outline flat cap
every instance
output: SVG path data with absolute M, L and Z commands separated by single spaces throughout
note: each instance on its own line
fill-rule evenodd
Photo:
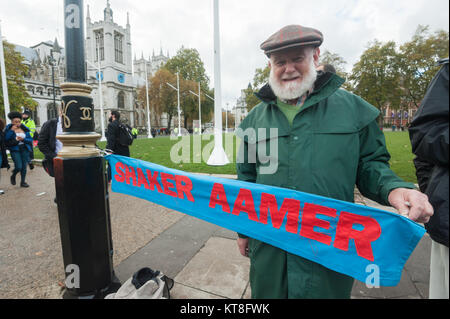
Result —
M 323 40 L 323 34 L 318 30 L 312 28 L 306 27 L 299 25 L 289 25 L 284 27 L 280 30 L 271 36 L 265 41 L 262 43 L 260 47 L 268 57 L 269 55 L 274 52 L 293 47 L 310 46 L 318 47 L 322 44 Z

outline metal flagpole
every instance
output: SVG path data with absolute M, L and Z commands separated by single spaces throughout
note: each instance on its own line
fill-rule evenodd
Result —
M 146 81 L 145 79 L 146 85 L 146 94 L 147 112 L 147 118 L 148 134 L 148 138 L 153 138 L 151 131 L 151 124 L 150 113 L 149 102 L 148 83 L 147 63 L 145 60 L 145 69 Z
M 7 125 L 10 121 L 7 115 L 10 111 L 9 99 L 7 83 L 6 72 L 4 54 L 3 42 L 1 28 L 1 19 L 0 22 L 0 65 L 2 81 L 3 96 L 4 102 L 5 114 L 5 118 Z
M 223 148 L 222 133 L 222 127 L 221 86 L 220 51 L 219 8 L 219 4 L 218 0 L 214 0 L 214 58 L 214 85 L 215 89 L 214 100 L 214 117 L 215 121 L 214 140 L 214 148 L 207 162 L 208 165 L 217 166 L 222 166 L 228 164 L 229 160 Z

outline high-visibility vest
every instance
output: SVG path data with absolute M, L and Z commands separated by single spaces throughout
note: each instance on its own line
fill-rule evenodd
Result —
M 22 120 L 22 122 L 29 130 L 30 128 L 30 133 L 31 137 L 33 137 L 36 130 L 36 126 L 34 120 L 30 118 L 29 118 L 25 120 Z

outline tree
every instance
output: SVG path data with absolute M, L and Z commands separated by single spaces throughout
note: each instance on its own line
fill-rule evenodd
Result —
M 247 106 L 247 110 L 249 111 L 261 101 L 254 94 L 259 91 L 264 84 L 268 83 L 270 72 L 270 68 L 268 62 L 264 68 L 256 68 L 255 73 L 253 80 L 253 86 L 250 82 L 246 89 L 244 89 L 245 98 L 245 102 Z
M 198 97 L 197 97 L 188 91 L 192 91 L 198 95 L 198 83 L 200 83 L 201 91 L 204 92 L 209 92 L 209 79 L 205 71 L 204 64 L 200 57 L 199 52 L 195 49 L 189 49 L 182 47 L 175 56 L 168 60 L 164 67 L 172 73 L 174 74 L 179 73 L 180 81 L 180 106 L 183 112 L 184 125 L 185 129 L 191 126 L 187 124 L 192 122 L 192 120 L 197 119 L 199 115 L 198 102 Z M 206 119 L 212 108 L 210 108 L 211 103 L 207 99 L 203 93 L 201 94 L 202 112 L 202 124 L 204 116 Z
M 402 92 L 399 86 L 400 80 L 400 75 L 398 69 L 398 55 L 396 51 L 396 47 L 395 42 L 391 41 L 384 44 L 376 40 L 372 43 L 369 43 L 369 47 L 364 51 L 359 60 L 354 66 L 351 74 L 349 78 L 353 83 L 353 92 L 381 110 L 389 103 L 392 109 L 398 109 L 400 104 L 400 100 Z
M 8 94 L 10 105 L 10 111 L 22 111 L 22 107 L 28 109 L 33 110 L 36 108 L 37 104 L 28 93 L 24 85 L 24 77 L 28 74 L 29 70 L 27 66 L 24 63 L 24 58 L 20 53 L 15 51 L 15 46 L 3 40 L 6 73 L 7 77 Z M 0 90 L 0 114 L 4 115 L 4 103 L 3 90 Z M 1 73 L 0 75 L 0 84 L 1 82 Z
M 440 30 L 430 34 L 428 26 L 423 26 L 419 25 L 411 41 L 404 44 L 400 47 L 400 53 L 399 66 L 402 79 L 402 86 L 404 90 L 404 97 L 403 102 L 408 105 L 412 103 L 418 108 L 421 101 L 424 96 L 428 86 L 439 68 L 436 63 L 439 59 L 448 57 L 449 53 L 449 33 L 445 31 Z
M 319 61 L 319 65 L 325 64 L 329 64 L 333 66 L 336 70 L 336 73 L 340 76 L 346 79 L 347 75 L 347 74 L 345 70 L 345 66 L 347 63 L 339 54 L 333 53 L 327 50 L 325 50 L 320 56 Z
M 168 128 L 170 131 L 170 127 L 173 116 L 177 113 L 177 92 L 168 86 L 166 83 L 176 83 L 176 76 L 166 69 L 161 67 L 149 81 L 149 97 L 151 112 L 155 114 L 156 126 L 161 126 L 160 118 L 163 113 L 166 113 L 168 117 Z M 145 104 L 146 98 L 146 88 L 144 87 L 139 90 L 138 99 Z
M 164 67 L 174 74 L 179 73 L 181 79 L 197 82 L 200 82 L 203 89 L 207 89 L 209 85 L 209 79 L 206 74 L 203 61 L 202 61 L 198 52 L 196 49 L 188 49 L 183 47 L 178 50 L 176 55 L 167 61 Z

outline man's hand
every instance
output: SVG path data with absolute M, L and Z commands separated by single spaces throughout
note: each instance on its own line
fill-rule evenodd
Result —
M 240 252 L 244 257 L 248 257 L 248 238 L 238 238 L 237 240 L 237 244 Z
M 388 200 L 391 205 L 398 210 L 401 215 L 408 216 L 410 219 L 419 223 L 427 223 L 434 212 L 432 205 L 429 203 L 427 195 L 424 194 L 416 190 L 403 188 L 398 188 L 391 191 L 388 197 Z

